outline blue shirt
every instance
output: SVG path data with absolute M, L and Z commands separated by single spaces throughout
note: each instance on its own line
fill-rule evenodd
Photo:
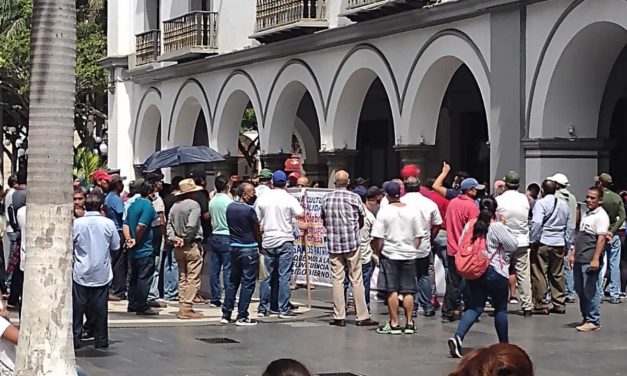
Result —
M 100 287 L 109 284 L 113 277 L 110 251 L 120 250 L 120 237 L 113 221 L 105 217 L 101 216 L 99 212 L 89 211 L 83 217 L 75 219 L 73 225 L 73 246 L 74 250 L 73 275 L 73 279 L 77 284 L 88 287 Z
M 254 208 L 244 203 L 237 202 L 233 202 L 226 208 L 226 217 L 230 237 L 231 247 L 240 248 L 256 248 L 258 245 L 254 230 L 255 225 L 258 225 L 258 219 Z
M 530 242 L 533 243 L 539 242 L 545 245 L 560 247 L 565 246 L 569 247 L 572 243 L 573 230 L 570 225 L 570 212 L 566 203 L 562 200 L 558 199 L 553 195 L 548 195 L 536 201 L 533 210 L 530 237 Z
M 113 191 L 109 192 L 105 199 L 106 213 L 108 218 L 112 220 L 116 226 L 117 230 L 122 230 L 123 223 L 124 205 L 119 195 Z
M 151 224 L 158 216 L 151 203 L 148 199 L 140 197 L 136 199 L 128 208 L 127 215 L 124 221 L 124 225 L 128 225 L 132 239 L 135 239 L 137 226 L 141 224 L 146 227 L 140 241 L 131 250 L 135 259 L 143 258 L 149 256 L 153 253 L 153 233 Z

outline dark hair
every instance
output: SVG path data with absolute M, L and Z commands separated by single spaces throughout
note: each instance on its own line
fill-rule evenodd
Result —
M 527 191 L 531 191 L 535 195 L 537 196 L 539 194 L 540 190 L 540 186 L 536 183 L 532 183 L 527 187 Z
M 481 200 L 480 207 L 480 213 L 474 226 L 473 230 L 473 234 L 472 241 L 475 241 L 477 238 L 486 236 L 488 232 L 488 229 L 492 220 L 496 216 L 497 203 L 494 197 L 490 196 L 486 196 Z
M 541 188 L 542 186 L 543 195 L 548 195 L 553 194 L 557 191 L 557 187 L 556 183 L 550 180 L 544 180 L 542 183 Z
M 172 189 L 178 190 L 179 188 L 179 184 L 184 178 L 180 176 L 176 176 L 172 179 L 171 183 Z
M 202 182 L 206 180 L 206 175 L 204 169 L 193 169 L 188 177 L 193 178 L 196 185 L 202 185 Z
M 104 199 L 102 195 L 98 194 L 90 194 L 86 197 L 85 206 L 85 210 L 88 211 L 98 211 L 102 208 L 104 203 Z
M 599 199 L 602 199 L 604 195 L 604 191 L 598 187 L 597 186 L 593 186 L 593 187 L 588 188 L 588 191 L 595 191 L 597 194 Z
M 84 196 L 88 195 L 87 194 L 87 192 L 85 188 L 79 185 L 74 187 L 73 194 L 82 194 Z
M 326 181 L 322 180 L 318 180 L 318 181 L 313 182 L 311 186 L 314 187 L 312 186 L 318 185 L 318 188 L 328 188 L 328 185 Z
M 144 181 L 141 186 L 139 192 L 141 196 L 142 197 L 146 197 L 151 194 L 154 190 L 154 186 L 155 187 L 153 183 L 149 181 Z
M 279 360 L 272 361 L 267 367 L 262 376 L 311 376 L 311 374 L 303 364 L 295 360 L 291 359 L 277 359 Z
M 523 349 L 518 346 L 510 344 L 496 344 L 489 347 L 476 349 L 466 355 L 455 370 L 448 375 L 451 376 L 534 376 L 533 364 L 529 356 Z
M 22 185 L 27 184 L 27 173 L 25 169 L 23 169 L 19 171 L 18 170 L 16 178 L 17 184 L 18 184 Z
M 17 182 L 17 176 L 14 174 L 13 174 L 8 177 L 8 184 L 9 188 L 13 188 Z
M 419 192 L 420 190 L 420 180 L 414 177 L 408 177 L 408 178 L 404 180 L 404 184 L 406 192 Z
M 455 177 L 462 177 L 460 178 L 465 179 L 471 177 L 469 173 L 465 171 L 461 171 L 461 170 L 456 172 Z
M 228 178 L 224 175 L 220 175 L 215 178 L 215 187 L 217 192 L 221 192 L 225 191 L 228 185 Z
M 435 178 L 431 177 L 428 177 L 423 184 L 425 187 L 431 190 L 432 190 L 434 182 L 435 182 Z

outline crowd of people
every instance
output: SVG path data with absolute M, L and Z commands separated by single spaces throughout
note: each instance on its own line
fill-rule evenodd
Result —
M 508 343 L 508 304 L 520 304 L 521 316 L 564 314 L 568 304 L 578 300 L 582 318 L 578 331 L 595 331 L 601 327 L 600 305 L 607 295 L 609 303 L 618 304 L 625 298 L 627 263 L 621 251 L 624 234 L 626 192 L 619 195 L 612 191 L 612 176 L 599 173 L 582 203 L 568 190 L 569 179 L 561 172 L 521 191 L 519 173 L 511 171 L 493 185 L 493 190 L 463 172 L 456 173 L 447 187 L 451 168 L 446 162 L 437 178 L 424 178 L 418 166 L 404 165 L 399 177 L 384 183 L 380 189 L 362 178 L 352 179 L 347 171 L 338 171 L 334 177 L 334 189 L 324 196 L 321 207 L 333 288 L 333 326 L 345 327 L 347 312 L 355 310 L 357 326 L 377 326 L 377 334 L 415 334 L 418 313 L 432 318 L 440 306 L 435 287 L 434 268 L 436 257 L 446 269 L 446 283 L 440 318 L 446 323 L 460 322 L 448 342 L 452 357 L 461 357 L 463 341 L 486 307 L 492 308 L 499 343 Z M 175 176 L 167 186 L 158 170 L 125 185 L 125 177 L 99 169 L 92 175 L 92 187 L 74 184 L 73 334 L 76 349 L 85 339 L 94 337 L 95 348 L 108 348 L 107 314 L 109 301 L 128 300 L 127 312 L 143 316 L 154 316 L 170 302 L 178 302 L 180 320 L 201 319 L 202 313 L 193 308 L 201 303 L 222 309 L 221 323 L 250 327 L 258 323 L 248 312 L 258 278 L 260 301 L 256 317 L 275 315 L 284 320 L 295 317 L 295 306 L 291 302 L 292 267 L 296 256 L 295 241 L 309 229 L 302 204 L 285 188 L 312 186 L 306 176 L 262 169 L 253 181 L 219 175 L 208 189 L 204 170 L 194 170 L 186 177 Z M 3 202 L 9 247 L 8 264 L 0 266 L 0 290 L 8 296 L 8 307 L 20 309 L 24 263 L 28 253 L 24 246 L 27 174 L 20 172 L 11 178 Z M 377 274 L 376 292 L 388 307 L 389 319 L 383 326 L 371 318 L 371 279 Z M 201 278 L 205 255 L 211 258 L 209 302 L 200 295 Z M 398 310 L 404 311 L 404 326 Z

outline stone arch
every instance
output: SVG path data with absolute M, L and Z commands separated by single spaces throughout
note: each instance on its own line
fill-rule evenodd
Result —
M 210 145 L 223 154 L 237 155 L 238 151 L 238 139 L 242 116 L 248 104 L 251 103 L 254 110 L 259 128 L 263 127 L 263 111 L 256 86 L 248 74 L 242 71 L 236 71 L 229 76 L 222 87 L 216 104 L 214 124 Z
M 196 122 L 202 110 L 207 128 L 207 133 L 211 134 L 212 115 L 206 93 L 200 82 L 194 79 L 189 79 L 181 86 L 176 95 L 172 109 L 168 129 L 168 139 L 170 146 L 185 145 L 191 145 L 193 141 L 194 133 Z
M 295 60 L 288 63 L 282 67 L 272 85 L 266 106 L 266 111 L 264 115 L 264 127 L 260 129 L 260 135 L 261 149 L 269 153 L 276 153 L 282 151 L 289 152 L 288 148 L 291 143 L 291 138 L 297 119 L 297 112 L 305 94 L 310 93 L 318 122 L 317 127 L 322 130 L 325 117 L 325 108 L 319 84 L 312 70 L 303 61 Z
M 155 151 L 155 138 L 159 133 L 159 129 L 162 125 L 163 120 L 161 112 L 161 94 L 159 90 L 152 88 L 145 93 L 140 102 L 138 110 L 135 118 L 133 134 L 134 163 L 141 163 Z
M 350 51 L 341 63 L 333 80 L 328 100 L 327 121 L 329 125 L 325 131 L 321 133 L 322 143 L 326 144 L 328 149 L 341 149 L 345 147 L 349 149 L 355 149 L 356 145 L 358 126 L 362 108 L 365 98 L 373 82 L 378 78 L 382 83 L 388 98 L 394 124 L 394 133 L 398 135 L 398 127 L 400 123 L 400 97 L 398 86 L 389 63 L 381 51 L 370 45 L 360 45 Z
M 574 127 L 578 138 L 596 138 L 599 133 L 599 123 L 601 104 L 610 74 L 618 56 L 627 42 L 627 20 L 624 16 L 627 12 L 627 3 L 619 0 L 605 1 L 603 8 L 596 6 L 594 1 L 584 1 L 569 9 L 569 13 L 556 28 L 546 45 L 533 78 L 529 99 L 530 104 L 527 116 L 529 138 L 540 138 L 569 137 L 569 127 Z
M 406 83 L 403 95 L 402 113 L 403 117 L 400 128 L 400 134 L 403 144 L 419 144 L 424 138 L 424 144 L 435 145 L 440 110 L 445 94 L 454 75 L 462 65 L 467 66 L 472 74 L 480 90 L 486 114 L 490 111 L 490 82 L 488 66 L 480 50 L 467 35 L 455 30 L 448 30 L 437 34 L 429 40 L 418 54 L 414 62 Z M 490 120 L 488 116 L 488 134 L 490 135 Z
M 302 149 L 302 158 L 306 163 L 307 165 L 318 164 L 318 150 L 317 141 L 309 128 L 305 122 L 297 116 L 294 129 L 294 134 L 297 138 Z

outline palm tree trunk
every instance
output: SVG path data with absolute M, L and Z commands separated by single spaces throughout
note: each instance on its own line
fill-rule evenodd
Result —
M 75 0 L 34 0 L 33 5 L 31 44 L 30 120 L 28 160 L 28 186 L 26 242 L 27 261 L 25 267 L 25 278 L 22 319 L 15 374 L 23 376 L 48 375 L 76 375 L 71 329 L 72 317 L 72 168 L 75 80 L 75 61 L 76 39 Z

